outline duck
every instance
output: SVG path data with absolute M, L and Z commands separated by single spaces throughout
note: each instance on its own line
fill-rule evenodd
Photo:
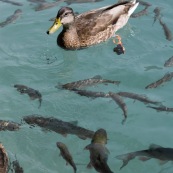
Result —
M 105 41 L 114 36 L 116 32 L 127 24 L 128 20 L 139 4 L 136 0 L 130 0 L 132 1 L 127 1 L 121 2 L 111 5 L 106 6 L 96 9 L 91 10 L 77 15 L 75 15 L 72 8 L 66 6 L 59 9 L 58 13 L 52 26 L 48 29 L 47 34 L 52 34 L 56 31 L 62 26 L 64 26 L 62 30 L 59 34 L 57 38 L 57 44 L 62 48 L 69 50 L 73 50 L 85 48 L 94 45 L 98 44 Z

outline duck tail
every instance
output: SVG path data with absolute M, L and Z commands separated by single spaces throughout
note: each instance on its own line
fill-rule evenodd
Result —
M 131 15 L 135 10 L 139 4 L 139 2 L 136 3 L 136 0 L 132 0 L 134 1 L 131 1 L 133 5 L 132 6 L 129 10 L 128 13 L 129 18 Z

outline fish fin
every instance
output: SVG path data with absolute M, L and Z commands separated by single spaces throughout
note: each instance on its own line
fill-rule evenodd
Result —
M 159 160 L 159 165 L 163 165 L 167 163 L 169 161 L 167 160 Z
M 101 79 L 103 78 L 99 75 L 95 75 L 97 76 L 92 77 L 92 79 Z
M 88 169 L 92 169 L 93 167 L 90 161 L 87 166 Z
M 138 160 L 145 161 L 146 161 L 152 158 L 148 157 L 142 156 L 138 158 L 140 159 Z
M 81 139 L 86 140 L 88 138 L 80 135 L 76 135 Z
M 85 146 L 84 150 L 89 150 L 89 148 L 90 148 L 92 144 L 88 144 L 90 145 Z
M 163 148 L 162 146 L 155 144 L 151 144 L 149 147 L 149 149 L 152 149 Z

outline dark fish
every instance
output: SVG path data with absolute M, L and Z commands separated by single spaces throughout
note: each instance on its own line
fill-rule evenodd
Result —
M 5 150 L 4 145 L 3 147 L 2 143 L 0 143 L 0 173 L 7 173 L 8 171 L 8 161 L 9 163 L 7 152 Z
M 128 162 L 138 156 L 142 156 L 140 158 L 140 160 L 145 161 L 150 159 L 153 158 L 160 160 L 166 163 L 167 162 L 171 160 L 173 160 L 173 148 L 166 148 L 153 144 L 151 145 L 150 145 L 149 149 L 145 150 L 138 151 L 125 154 L 117 156 L 115 157 L 118 159 L 123 160 L 123 165 L 119 168 L 121 169 L 128 164 Z
M 20 124 L 10 121 L 0 120 L 0 131 L 6 131 L 4 130 L 13 131 L 19 130 L 20 126 Z
M 152 83 L 146 86 L 145 89 L 151 88 L 155 88 L 159 86 L 165 82 L 170 81 L 171 80 L 173 76 L 173 72 L 169 73 L 168 73 L 164 75 L 165 76 L 155 82 Z
M 140 3 L 138 4 L 148 7 L 153 5 L 145 1 L 139 0 L 136 1 Z
M 160 16 L 161 7 L 160 9 L 160 7 L 156 7 L 153 12 L 155 13 L 153 25 L 156 21 L 157 20 L 158 20 Z
M 145 15 L 149 14 L 148 13 L 147 8 L 148 10 L 148 6 L 147 5 L 144 9 L 136 13 L 133 13 L 131 16 L 131 18 L 135 18 Z
M 163 106 L 158 107 L 150 106 L 146 106 L 149 107 L 158 111 L 164 111 L 169 112 L 173 112 L 173 108 L 171 108 L 161 105 Z
M 167 60 L 164 65 L 164 67 L 169 67 L 173 66 L 173 56 Z
M 38 99 L 39 101 L 39 109 L 41 106 L 42 100 L 42 96 L 40 92 L 37 90 L 31 88 L 24 85 L 17 84 L 13 86 L 18 89 L 16 90 L 18 91 L 22 94 L 28 94 L 29 97 L 33 100 Z
M 97 2 L 104 1 L 102 0 L 66 0 L 63 2 L 65 2 L 69 5 L 73 4 L 74 3 L 84 3 Z
M 67 147 L 64 143 L 60 142 L 57 142 L 56 144 L 57 146 L 60 150 L 60 154 L 66 161 L 66 165 L 69 164 L 73 167 L 74 171 L 74 173 L 76 173 L 77 169 L 72 157 L 72 156 L 69 151 Z
M 104 145 L 107 144 L 107 139 L 108 141 L 107 137 L 107 133 L 105 129 L 101 128 L 99 129 L 95 132 L 93 137 L 92 138 L 91 143 L 99 143 Z
M 39 3 L 37 7 L 36 6 L 35 11 L 39 11 L 51 8 L 56 6 L 60 4 L 58 3 L 64 2 L 64 0 L 60 0 L 60 1 L 53 2 L 49 2 Z
M 0 23 L 0 27 L 4 27 L 9 24 L 15 21 L 21 16 L 22 12 L 22 10 L 18 9 L 14 12 L 14 14 L 8 17 L 5 21 Z
M 153 104 L 158 104 L 161 102 L 153 101 L 151 100 L 146 97 L 147 96 L 136 94 L 137 93 L 123 92 L 118 92 L 117 94 L 123 97 L 126 97 L 136 100 L 143 102 L 146 104 L 150 103 Z
M 12 162 L 13 169 L 15 173 L 24 173 L 24 172 L 23 168 L 22 168 L 17 160 L 16 160 Z
M 89 168 L 94 167 L 97 172 L 102 173 L 113 173 L 109 167 L 107 163 L 109 151 L 108 150 L 105 146 L 105 145 L 98 143 L 92 143 L 88 145 L 85 148 L 85 149 L 90 151 L 90 162 L 87 167 Z
M 121 81 L 115 81 L 104 79 L 103 80 L 101 76 L 95 76 L 95 77 L 88 79 L 81 80 L 74 82 L 69 83 L 62 85 L 61 84 L 61 88 L 70 90 L 77 89 L 81 89 L 88 86 L 92 86 L 97 84 L 106 83 L 104 84 L 110 83 L 118 85 L 120 82 Z
M 21 3 L 16 2 L 8 0 L 0 0 L 2 2 L 9 3 L 13 5 L 19 6 L 23 6 L 23 4 Z
M 159 21 L 162 26 L 167 40 L 171 41 L 173 37 L 172 36 L 171 30 L 167 27 L 167 25 L 161 20 L 161 16 L 159 19 Z
M 76 135 L 80 138 L 82 139 L 91 138 L 93 137 L 94 133 L 93 131 L 83 128 L 79 126 L 77 126 L 69 122 L 67 122 L 51 117 L 48 118 L 42 117 L 38 115 L 30 115 L 23 118 L 23 120 L 27 123 L 31 125 L 37 125 L 45 129 L 64 135 L 62 136 L 66 136 L 68 134 L 72 134 Z
M 97 92 L 93 91 L 83 90 L 73 89 L 74 92 L 82 96 L 85 96 L 90 98 L 94 98 L 103 97 L 104 98 L 109 97 L 109 94 L 105 94 L 104 92 Z
M 127 107 L 122 98 L 120 98 L 122 97 L 117 94 L 112 92 L 109 92 L 109 96 L 117 103 L 122 110 L 124 115 L 124 120 L 122 121 L 122 125 L 124 123 L 127 117 Z

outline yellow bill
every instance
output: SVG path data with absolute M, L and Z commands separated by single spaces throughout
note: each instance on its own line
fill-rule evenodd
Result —
M 58 30 L 62 24 L 60 20 L 60 18 L 56 18 L 53 25 L 51 26 L 47 32 L 47 34 L 51 34 Z

